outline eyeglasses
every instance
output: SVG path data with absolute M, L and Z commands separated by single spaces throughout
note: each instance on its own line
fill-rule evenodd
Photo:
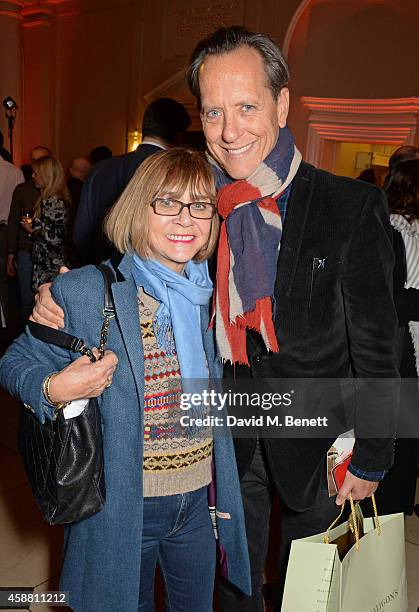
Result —
M 211 219 L 214 215 L 216 210 L 214 204 L 210 202 L 196 202 L 186 203 L 170 198 L 155 198 L 150 206 L 153 208 L 155 214 L 165 216 L 176 216 L 180 214 L 184 208 L 187 208 L 191 217 L 199 219 Z

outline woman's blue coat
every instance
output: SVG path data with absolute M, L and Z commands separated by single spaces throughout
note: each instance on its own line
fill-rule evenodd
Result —
M 127 253 L 119 264 L 119 281 L 112 285 L 116 316 L 111 322 L 107 347 L 115 352 L 119 360 L 111 387 L 106 389 L 100 400 L 103 428 L 107 498 L 104 509 L 92 517 L 66 527 L 61 589 L 69 591 L 71 607 L 80 612 L 137 612 L 140 577 L 143 496 L 142 491 L 144 364 L 136 290 L 131 274 L 132 257 Z M 214 444 L 219 539 L 226 553 L 229 580 L 246 593 L 250 594 L 250 573 L 241 497 L 232 440 L 226 436 L 215 436 Z M 42 392 L 42 382 L 49 373 L 60 370 L 79 355 L 38 341 L 27 330 L 10 347 L 0 362 L 0 382 L 8 391 L 33 408 L 41 421 L 51 413 L 51 407 L 46 404 Z M 102 321 L 103 281 L 100 273 L 93 265 L 58 276 L 53 285 L 53 296 L 65 312 L 66 331 L 84 339 L 88 346 L 98 346 Z M 201 309 L 203 339 L 210 371 L 213 377 L 220 376 L 220 366 L 215 356 L 212 332 L 207 331 L 208 313 Z

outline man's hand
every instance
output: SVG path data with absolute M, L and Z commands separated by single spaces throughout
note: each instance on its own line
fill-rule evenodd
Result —
M 78 399 L 88 399 L 100 396 L 108 385 L 109 387 L 118 362 L 117 356 L 111 351 L 106 351 L 103 359 L 97 361 L 92 363 L 87 356 L 80 357 L 51 378 L 49 386 L 50 395 L 53 400 L 57 402 L 61 402 L 72 401 Z M 96 348 L 93 351 L 96 357 L 98 357 L 98 352 Z
M 15 256 L 12 254 L 8 254 L 7 259 L 7 275 L 13 278 L 16 274 L 17 267 L 16 264 Z
M 347 471 L 343 484 L 338 493 L 336 499 L 336 505 L 342 505 L 343 501 L 349 498 L 349 494 L 351 493 L 354 501 L 357 500 L 361 500 L 371 496 L 377 489 L 379 483 L 365 480 L 359 478 Z
M 36 295 L 35 296 L 35 306 L 29 319 L 37 323 L 42 324 L 55 329 L 64 328 L 64 312 L 53 300 L 50 289 L 52 283 L 47 283 L 40 286 Z M 60 274 L 66 273 L 70 270 L 64 266 L 59 269 Z

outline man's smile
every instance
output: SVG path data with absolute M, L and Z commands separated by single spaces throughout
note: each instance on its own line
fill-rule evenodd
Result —
M 232 157 L 239 156 L 246 153 L 252 148 L 255 143 L 255 141 L 249 144 L 242 147 L 233 149 L 231 148 L 222 147 L 227 154 Z

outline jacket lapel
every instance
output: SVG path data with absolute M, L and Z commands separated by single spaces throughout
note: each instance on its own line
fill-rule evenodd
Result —
M 294 179 L 290 197 L 288 202 L 286 215 L 278 260 L 276 282 L 274 295 L 281 299 L 289 296 L 291 290 L 299 259 L 301 247 L 311 203 L 315 180 L 311 167 L 303 162 L 300 167 Z
M 112 284 L 112 292 L 114 300 L 117 321 L 119 325 L 122 337 L 130 363 L 135 381 L 141 404 L 142 406 L 144 390 L 144 357 L 141 332 L 137 299 L 137 290 L 133 279 L 131 275 L 132 256 L 127 254 L 123 258 L 118 268 L 125 279 L 116 282 Z

